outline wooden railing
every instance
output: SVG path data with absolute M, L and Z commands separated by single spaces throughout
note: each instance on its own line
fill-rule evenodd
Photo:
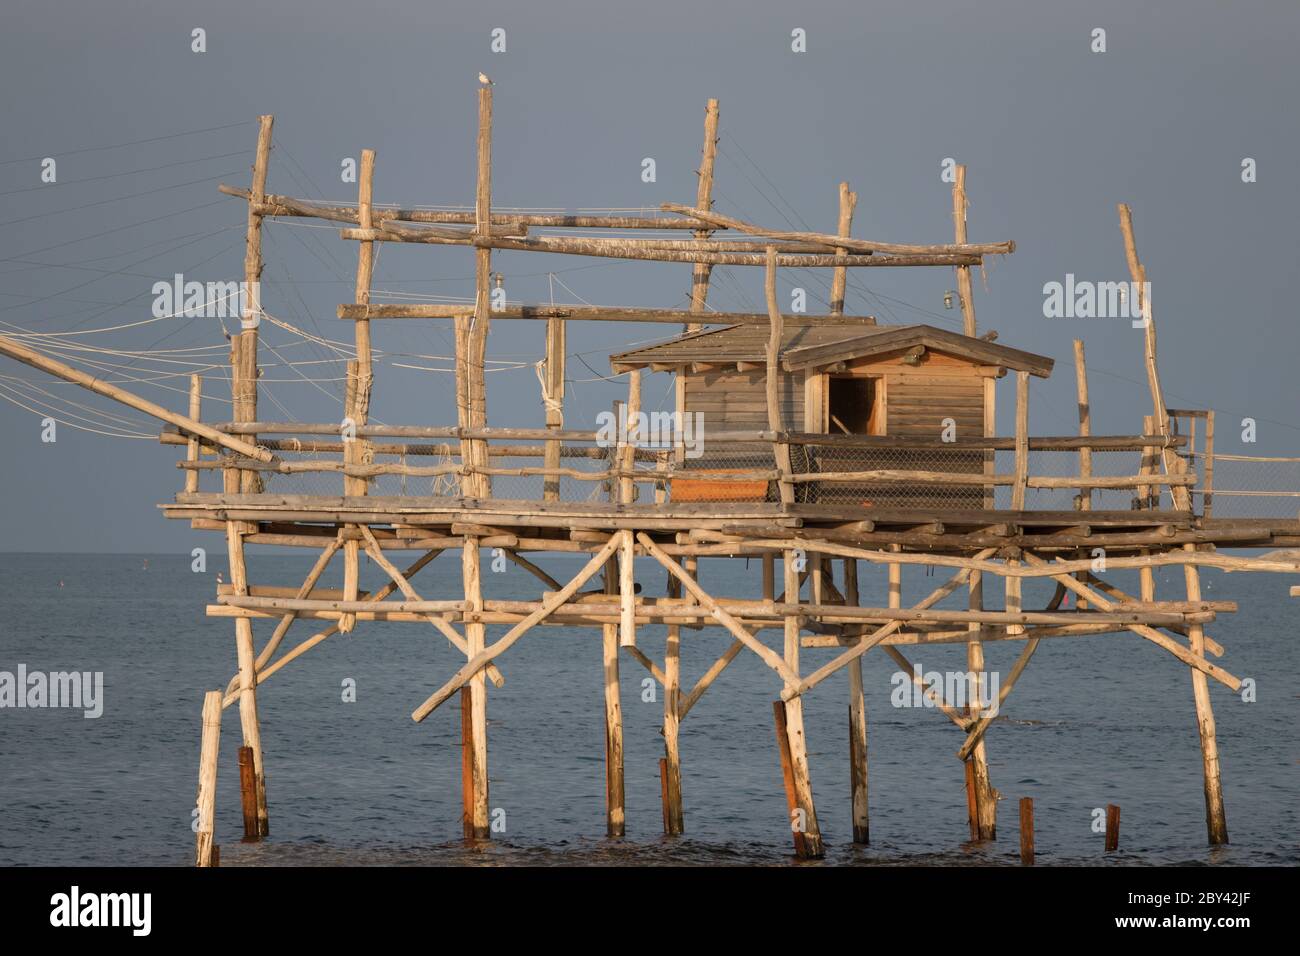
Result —
M 656 487 L 655 501 L 667 501 L 671 479 L 686 477 L 695 482 L 786 482 L 794 486 L 863 483 L 1012 489 L 1013 510 L 1024 509 L 1024 489 L 1078 489 L 1082 495 L 1097 489 L 1136 489 L 1142 499 L 1149 488 L 1197 487 L 1198 475 L 1190 469 L 1171 476 L 1145 464 L 1130 475 L 1097 475 L 1090 467 L 1070 476 L 1030 474 L 1030 452 L 1063 451 L 1095 456 L 1100 453 L 1142 451 L 1146 462 L 1158 462 L 1161 448 L 1191 446 L 1184 435 L 1068 436 L 960 438 L 947 442 L 929 439 L 752 430 L 710 432 L 702 449 L 712 463 L 734 452 L 737 457 L 755 457 L 755 445 L 804 449 L 916 452 L 1015 451 L 1013 469 L 1001 472 L 868 467 L 833 470 L 782 469 L 774 452 L 771 466 L 727 469 L 721 473 L 680 460 L 682 445 L 649 448 L 610 444 L 600 432 L 541 428 L 479 428 L 367 425 L 355 428 L 355 437 L 345 441 L 334 425 L 266 422 L 227 422 L 212 427 L 229 435 L 255 435 L 266 451 L 334 455 L 293 460 L 276 457 L 270 462 L 227 453 L 205 460 L 202 453 L 215 454 L 215 445 L 179 430 L 164 432 L 164 443 L 188 445 L 187 459 L 177 465 L 188 474 L 224 470 L 281 475 L 333 473 L 359 480 L 390 476 L 461 479 L 472 476 L 559 479 L 605 484 L 604 499 L 628 503 L 636 496 L 627 489 L 647 483 Z M 547 458 L 547 443 L 560 443 L 560 459 L 598 461 L 601 467 L 478 465 L 460 458 L 462 440 L 483 441 L 489 450 L 488 460 Z M 343 455 L 351 441 L 363 442 L 368 455 L 349 457 Z M 410 464 L 404 459 L 424 456 L 444 459 L 435 465 Z M 791 456 L 794 462 L 809 462 L 810 454 Z M 374 456 L 393 456 L 402 460 L 375 462 Z M 198 490 L 187 481 L 186 491 Z

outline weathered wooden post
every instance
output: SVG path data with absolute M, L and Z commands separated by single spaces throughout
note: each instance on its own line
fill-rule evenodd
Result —
M 849 674 L 849 715 L 851 806 L 853 843 L 869 844 L 868 767 L 868 747 L 867 720 L 861 658 L 851 660 L 847 667 Z M 859 602 L 857 559 L 843 558 L 844 586 L 843 593 L 846 606 L 857 606 Z M 892 564 L 888 566 L 892 571 L 899 566 Z M 894 594 L 891 580 L 891 601 Z
M 1034 810 L 1032 797 L 1022 797 L 1019 803 L 1019 828 L 1020 858 L 1023 865 L 1033 865 L 1035 860 Z
M 967 242 L 967 200 L 965 188 L 966 165 L 957 165 L 955 172 L 956 176 L 952 191 L 955 240 L 959 245 Z M 970 266 L 956 266 L 959 297 L 963 314 L 963 331 L 965 335 L 975 337 L 977 331 Z
M 1229 843 L 1227 830 L 1214 716 L 1209 695 L 1208 680 L 1203 671 L 1192 668 L 1192 683 L 1202 759 L 1208 841 L 1212 845 L 1220 845 Z M 1187 600 L 1196 602 L 1201 600 L 1199 569 L 1192 563 L 1184 566 Z M 1188 626 L 1189 649 L 1198 657 L 1204 658 L 1206 643 L 1203 624 L 1195 623 Z M 1184 544 L 1184 551 L 1196 553 L 1196 544 Z
M 678 835 L 684 832 L 679 741 L 681 693 L 680 648 L 680 626 L 671 623 L 667 628 L 664 670 L 664 714 L 663 729 L 665 745 L 665 756 L 662 766 L 665 834 Z M 667 597 L 678 600 L 682 594 L 681 583 L 669 574 L 667 585 Z
M 368 422 L 368 412 L 373 382 L 373 365 L 369 318 L 358 318 L 354 323 L 356 359 L 348 364 L 348 387 L 346 392 L 345 415 L 352 428 L 344 430 L 344 460 L 346 465 L 357 466 L 365 463 L 367 442 L 355 431 Z M 373 231 L 373 182 L 376 152 L 365 148 L 361 154 L 358 182 L 358 220 L 361 230 Z M 355 281 L 355 303 L 363 306 L 369 304 L 373 276 L 374 254 L 372 239 L 362 239 L 358 245 L 358 263 Z M 349 526 L 350 533 L 344 538 L 345 600 L 356 601 L 358 595 L 360 543 L 354 526 Z M 345 495 L 359 497 L 367 495 L 368 483 L 365 477 L 344 476 Z M 350 633 L 355 624 L 355 614 L 346 614 L 339 620 L 341 633 Z
M 602 626 L 602 645 L 604 688 L 604 700 L 607 836 L 620 837 L 625 836 L 625 799 L 622 714 L 621 707 L 619 669 L 620 625 L 606 624 Z M 633 539 L 631 531 L 620 532 L 620 559 L 611 558 L 604 568 L 604 592 L 609 595 L 616 595 L 624 588 L 619 564 L 630 568 L 630 560 L 623 564 L 622 556 Z M 634 595 L 621 595 L 623 601 L 634 600 Z
M 196 866 L 201 867 L 215 866 L 214 823 L 222 702 L 221 691 L 209 691 L 205 695 L 202 711 L 202 729 L 198 791 L 197 796 Z
M 698 175 L 696 208 L 707 211 L 712 209 L 712 188 L 718 136 L 719 104 L 718 99 L 709 99 L 706 104 L 705 133 L 702 160 Z M 696 262 L 693 267 L 690 300 L 690 313 L 701 313 L 705 311 L 712 266 L 703 262 Z M 695 230 L 694 237 L 704 241 L 712 235 L 712 230 Z M 704 327 L 701 323 L 692 322 L 685 325 L 686 332 L 698 331 Z
M 851 191 L 847 182 L 841 182 L 839 186 L 839 214 L 837 234 L 844 237 L 850 237 L 853 214 L 858 198 L 857 194 Z M 834 315 L 843 314 L 847 280 L 847 266 L 837 266 L 833 270 L 830 306 L 830 313 Z M 849 250 L 842 248 L 835 248 L 836 255 L 845 256 L 850 254 Z
M 245 616 L 235 619 L 237 656 L 239 671 L 239 704 L 243 744 L 252 750 L 256 791 L 257 837 L 263 837 L 269 834 L 269 819 L 266 802 L 265 773 L 257 705 L 257 676 L 251 620 Z M 246 597 L 249 593 L 245 558 L 242 522 L 226 521 L 229 568 L 233 594 Z
M 1106 808 L 1105 852 L 1113 852 L 1118 850 L 1119 842 L 1120 818 L 1120 806 L 1113 804 L 1108 804 Z
M 488 839 L 490 834 L 488 779 L 486 671 L 480 668 L 469 680 L 471 713 L 473 802 L 472 811 L 472 837 L 479 840 Z M 462 571 L 466 612 L 474 617 L 466 617 L 465 634 L 467 647 L 466 656 L 468 660 L 483 652 L 485 644 L 485 625 L 480 621 L 483 610 L 480 571 L 480 539 L 473 535 L 465 535 L 462 553 Z
M 236 421 L 257 421 L 259 363 L 258 358 L 259 325 L 262 312 L 260 279 L 263 268 L 262 247 L 262 213 L 260 207 L 264 203 L 272 136 L 273 115 L 259 116 L 259 131 L 248 204 L 244 274 L 245 290 L 241 312 L 241 331 L 238 337 L 237 362 L 238 373 L 232 377 L 232 384 L 238 392 L 232 409 Z M 239 490 L 245 494 L 259 492 L 261 483 L 257 471 L 243 470 L 240 475 Z M 256 445 L 256 436 L 249 435 L 247 441 Z
M 807 757 L 801 696 L 795 696 L 784 702 L 776 702 L 777 731 L 787 785 L 787 795 L 790 812 L 790 822 L 797 854 L 805 858 L 821 858 L 824 851 L 815 809 Z M 798 614 L 787 614 L 784 619 L 784 658 L 787 666 L 797 676 L 799 672 L 799 659 L 801 620 Z M 784 556 L 785 604 L 800 603 L 799 573 L 795 568 L 794 551 L 786 550 Z M 786 689 L 792 689 L 787 681 Z
M 202 399 L 202 379 L 200 375 L 194 373 L 190 378 L 189 404 L 188 409 L 190 418 L 197 421 L 201 419 Z M 197 463 L 201 457 L 201 447 L 199 439 L 196 435 L 191 434 L 188 439 L 186 461 Z M 199 471 L 195 469 L 186 471 L 184 482 L 184 492 L 189 493 L 196 493 L 199 489 Z
M 546 427 L 553 431 L 562 430 L 564 425 L 563 409 L 565 393 L 566 345 L 566 319 L 554 317 L 547 320 L 543 382 L 543 401 Z M 558 470 L 562 463 L 562 443 L 558 440 L 547 440 L 544 449 L 544 467 L 549 471 Z M 561 477 L 557 474 L 546 474 L 543 483 L 543 499 L 547 501 L 559 501 Z
M 971 837 L 977 841 L 996 839 L 996 792 L 990 782 L 984 737 L 981 737 L 966 759 L 968 767 L 968 799 L 974 799 L 974 824 Z M 968 683 L 975 699 L 970 702 L 969 713 L 972 720 L 978 720 L 981 714 L 980 701 L 983 684 L 984 658 L 981 623 L 970 623 L 968 629 L 970 638 L 967 643 L 967 658 L 968 670 L 975 678 Z M 983 611 L 983 571 L 973 570 L 969 578 L 969 610 Z
M 259 837 L 257 818 L 256 775 L 252 750 L 246 746 L 241 746 L 238 751 L 238 763 L 244 835 L 244 842 L 255 842 Z

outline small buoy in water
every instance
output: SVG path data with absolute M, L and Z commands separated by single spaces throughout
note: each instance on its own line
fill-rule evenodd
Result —
M 148 559 L 146 558 L 143 563 L 143 570 L 148 570 Z
M 65 586 L 63 580 L 59 580 L 59 587 L 61 588 Z
M 217 582 L 219 585 L 223 583 L 222 573 L 219 570 L 217 573 Z

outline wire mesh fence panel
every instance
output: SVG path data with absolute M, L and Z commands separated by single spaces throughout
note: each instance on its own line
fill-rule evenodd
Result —
M 983 508 L 985 496 L 985 485 L 944 483 L 941 479 L 902 478 L 898 480 L 879 480 L 857 476 L 866 473 L 884 471 L 943 474 L 980 475 L 985 471 L 985 451 L 965 449 L 843 448 L 827 446 L 808 446 L 808 472 L 838 476 L 812 482 L 809 486 L 809 500 L 816 503 L 887 509 L 936 509 L 965 510 Z
M 1288 458 L 1261 458 L 1216 455 L 1214 461 L 1211 514 L 1217 518 L 1270 518 L 1295 519 L 1300 511 L 1300 460 Z

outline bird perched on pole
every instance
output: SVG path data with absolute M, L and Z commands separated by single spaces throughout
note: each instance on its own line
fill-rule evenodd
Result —
M 480 72 L 478 75 L 479 83 L 485 86 L 494 86 L 493 81 L 484 73 Z

